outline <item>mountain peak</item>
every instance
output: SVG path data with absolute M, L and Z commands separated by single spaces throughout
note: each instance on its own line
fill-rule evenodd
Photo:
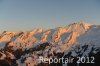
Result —
M 84 21 L 80 21 L 80 22 L 73 23 L 68 26 L 77 25 L 81 25 L 82 26 L 83 24 L 84 28 L 86 26 L 91 26 L 91 24 L 89 24 L 89 23 Z
M 79 21 L 81 22 L 73 23 L 67 26 L 67 31 L 71 32 L 74 31 L 78 32 L 78 33 L 86 31 L 88 29 L 90 29 L 88 28 L 92 25 L 84 21 Z
M 91 26 L 91 24 L 87 22 L 83 21 L 81 21 L 78 23 L 85 26 L 88 25 L 86 26 Z

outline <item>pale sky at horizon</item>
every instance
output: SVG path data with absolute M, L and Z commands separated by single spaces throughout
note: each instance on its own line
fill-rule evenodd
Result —
M 5 31 L 18 31 L 22 30 L 23 31 L 30 30 L 36 27 L 49 28 L 54 28 L 58 26 L 63 26 L 63 25 L 65 26 L 73 22 L 76 22 L 82 20 L 92 24 L 100 24 L 100 0 L 0 0 L 0 32 Z

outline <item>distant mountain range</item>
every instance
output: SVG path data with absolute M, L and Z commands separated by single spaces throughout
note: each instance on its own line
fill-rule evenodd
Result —
M 95 25 L 89 24 L 83 21 L 80 22 L 76 23 L 75 23 L 62 27 L 58 27 L 54 29 L 50 29 L 34 28 L 33 30 L 25 32 L 9 32 L 5 31 L 1 34 L 0 35 L 0 66 L 86 66 L 84 65 L 97 66 L 99 64 L 100 60 L 100 25 Z M 48 59 L 51 58 L 69 58 L 74 58 L 73 63 L 50 63 L 52 64 L 46 63 L 42 63 L 44 62 L 38 63 L 38 60 L 40 56 L 41 56 Z

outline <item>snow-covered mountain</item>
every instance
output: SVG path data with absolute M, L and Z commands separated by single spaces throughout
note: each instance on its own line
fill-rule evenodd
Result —
M 100 27 L 99 25 L 95 25 L 89 24 L 83 21 L 80 22 L 76 23 L 75 23 L 62 27 L 58 27 L 54 29 L 50 29 L 34 28 L 33 30 L 26 32 L 9 32 L 5 31 L 1 34 L 0 35 L 0 66 L 81 66 L 85 64 L 86 64 L 87 60 L 88 57 L 91 62 L 91 57 L 94 57 L 93 62 L 95 62 L 96 63 L 91 63 L 91 66 L 95 66 L 99 62 L 100 56 Z M 48 59 L 51 58 L 66 58 L 70 57 L 75 58 L 73 63 L 69 64 L 71 63 L 66 64 L 62 63 L 50 63 L 52 64 L 44 63 L 37 63 L 39 62 L 38 60 L 40 56 L 41 56 Z M 85 57 L 86 61 L 82 65 L 77 63 L 78 59 L 77 57 Z M 82 63 L 84 60 L 85 59 L 82 59 Z

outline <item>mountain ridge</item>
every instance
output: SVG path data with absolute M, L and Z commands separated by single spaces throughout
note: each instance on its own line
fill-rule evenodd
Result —
M 6 31 L 1 34 L 0 35 L 0 58 L 1 62 L 3 61 L 8 62 L 7 59 L 11 60 L 9 61 L 8 65 L 10 65 L 15 64 L 12 66 L 38 66 L 38 62 L 33 60 L 37 60 L 36 58 L 38 58 L 41 54 L 41 56 L 49 58 L 49 56 L 54 57 L 59 57 L 59 53 L 62 57 L 70 56 L 74 57 L 79 56 L 90 56 L 91 52 L 93 54 L 100 52 L 100 40 L 99 42 L 100 36 L 100 28 L 99 26 L 95 26 L 87 23 L 83 21 L 82 21 L 78 23 L 74 23 L 64 27 L 58 27 L 54 29 L 49 29 L 45 30 L 41 28 L 36 28 L 31 31 L 25 32 L 6 32 Z M 11 61 L 15 60 L 14 61 L 14 62 Z M 65 66 L 64 64 L 63 66 Z M 34 59 L 33 58 L 34 56 Z

